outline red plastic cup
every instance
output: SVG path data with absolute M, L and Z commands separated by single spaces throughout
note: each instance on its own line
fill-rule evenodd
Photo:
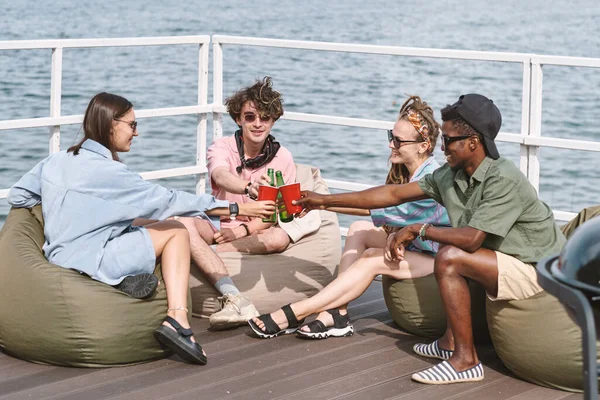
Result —
M 278 193 L 278 188 L 276 187 L 271 186 L 267 185 L 261 185 L 259 186 L 258 195 L 258 200 L 269 200 L 276 201 L 276 200 Z
M 300 187 L 300 183 L 295 183 L 291 184 L 285 185 L 279 187 L 279 191 L 281 192 L 286 208 L 288 213 L 293 214 L 297 214 L 301 212 L 303 208 L 301 206 L 292 204 L 292 200 L 298 200 L 301 198 Z

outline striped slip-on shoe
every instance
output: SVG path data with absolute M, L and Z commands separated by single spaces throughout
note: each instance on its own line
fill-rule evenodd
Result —
M 453 352 L 452 350 L 441 349 L 438 344 L 438 340 L 437 340 L 429 344 L 415 344 L 413 347 L 413 351 L 417 354 L 424 357 L 429 358 L 434 358 L 444 360 L 448 360 L 452 356 Z
M 412 379 L 418 382 L 428 384 L 434 384 L 438 385 L 443 384 L 448 384 L 466 382 L 474 382 L 484 380 L 484 371 L 481 362 L 475 366 L 464 371 L 457 372 L 451 364 L 447 361 L 440 362 L 441 363 L 412 375 Z

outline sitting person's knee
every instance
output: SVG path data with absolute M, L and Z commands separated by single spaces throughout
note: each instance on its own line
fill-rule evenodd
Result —
M 362 253 L 361 257 L 366 259 L 368 258 L 372 258 L 377 257 L 382 255 L 383 253 L 381 248 L 368 248 Z
M 290 239 L 287 233 L 282 229 L 277 227 L 269 229 L 269 238 L 266 244 L 268 252 L 273 253 L 279 253 L 285 251 L 289 245 Z
M 201 218 L 193 217 L 175 217 L 174 220 L 184 226 L 190 236 L 200 236 L 206 243 L 211 244 L 214 242 L 214 230 L 210 222 Z
M 436 276 L 440 276 L 454 269 L 456 264 L 464 254 L 464 251 L 454 246 L 447 245 L 440 248 L 436 255 L 434 263 L 434 272 Z
M 355 234 L 358 232 L 364 231 L 373 228 L 373 224 L 369 221 L 365 221 L 361 220 L 360 221 L 356 221 L 351 224 L 348 231 L 348 236 Z

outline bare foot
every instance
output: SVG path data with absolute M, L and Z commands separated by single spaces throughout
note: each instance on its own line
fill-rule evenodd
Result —
M 445 335 L 438 339 L 438 347 L 441 349 L 446 350 L 453 351 L 455 350 L 454 346 L 454 342 L 453 340 L 449 340 L 446 335 Z

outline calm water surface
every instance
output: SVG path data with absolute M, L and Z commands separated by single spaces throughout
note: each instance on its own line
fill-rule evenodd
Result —
M 600 57 L 600 5 L 597 0 L 566 1 L 512 0 L 497 2 L 432 0 L 421 6 L 413 2 L 363 1 L 326 2 L 313 0 L 290 2 L 259 0 L 254 2 L 214 1 L 159 2 L 155 1 L 0 1 L 0 40 L 228 34 L 242 36 L 434 48 L 519 52 L 571 56 Z M 503 115 L 503 132 L 518 133 L 520 128 L 522 70 L 514 64 L 320 52 L 253 47 L 227 46 L 224 51 L 224 92 L 225 96 L 267 74 L 273 77 L 276 89 L 282 92 L 286 110 L 393 121 L 406 94 L 419 94 L 437 110 L 466 92 L 479 92 L 495 100 Z M 193 46 L 135 48 L 65 49 L 63 59 L 62 115 L 82 114 L 91 96 L 100 91 L 111 91 L 129 98 L 137 109 L 191 105 L 197 101 L 197 49 Z M 284 121 L 277 122 L 272 134 L 292 151 L 297 162 L 320 166 L 324 177 L 376 184 L 383 182 L 387 169 L 387 145 L 385 131 Z M 600 140 L 599 69 L 544 67 L 543 136 Z M 0 120 L 49 116 L 50 50 L 0 51 Z M 574 211 L 600 202 L 597 174 L 600 164 L 597 153 L 551 149 L 541 149 L 541 197 L 555 209 Z M 188 116 L 140 120 L 140 137 L 135 140 L 132 152 L 122 157 L 134 171 L 146 171 L 195 164 L 195 117 Z M 0 189 L 8 188 L 47 154 L 48 128 L 0 131 Z M 69 147 L 80 134 L 80 126 L 63 126 L 60 146 Z M 194 177 L 180 177 L 159 181 L 177 189 L 193 190 Z M 500 144 L 501 154 L 518 163 L 519 145 Z M 5 199 L 0 200 L 0 226 L 9 210 Z M 225 134 L 231 134 L 236 126 L 225 117 Z M 343 217 L 344 226 L 351 220 Z M 436 156 L 443 162 L 439 149 Z

